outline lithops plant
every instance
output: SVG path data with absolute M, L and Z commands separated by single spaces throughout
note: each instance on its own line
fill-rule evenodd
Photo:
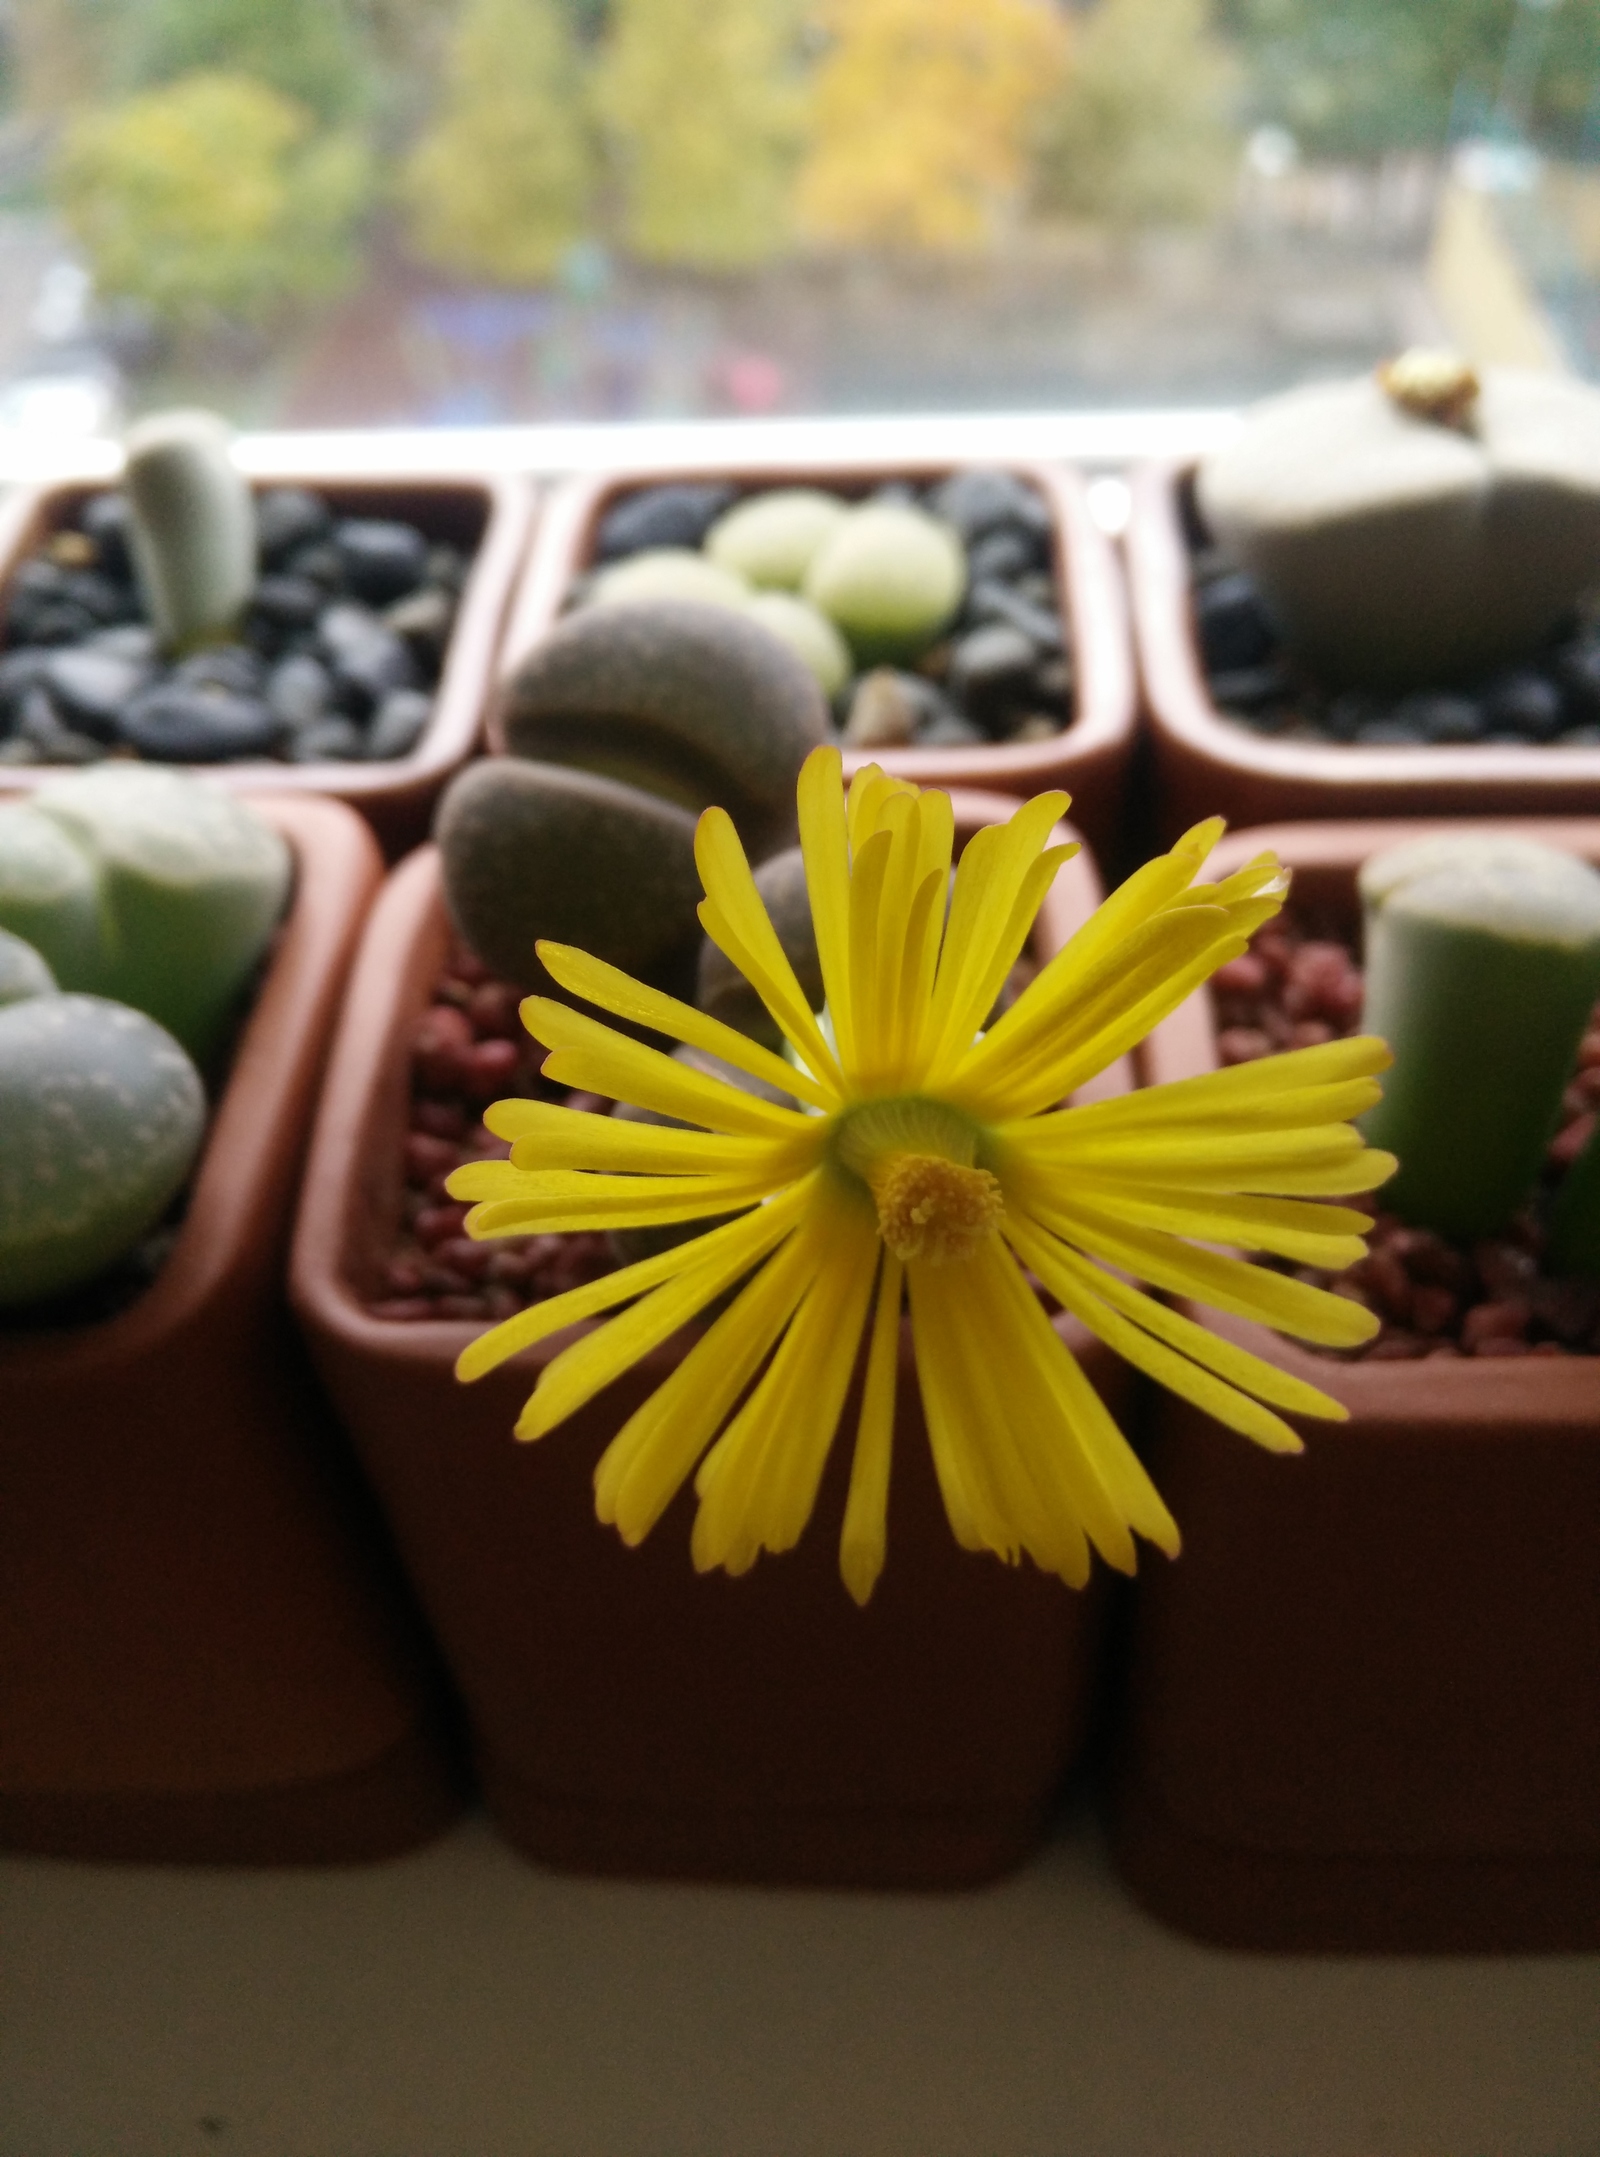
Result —
M 847 510 L 810 561 L 802 594 L 836 624 L 860 663 L 916 658 L 956 616 L 967 582 L 963 545 L 953 529 L 915 506 L 871 500 Z
M 1385 1037 L 1395 1054 L 1380 1104 L 1363 1120 L 1367 1143 L 1398 1153 L 1400 1165 L 1383 1202 L 1407 1220 L 1465 1239 L 1501 1232 L 1535 1186 L 1581 1037 L 1600 990 L 1600 873 L 1574 857 L 1521 838 L 1467 831 L 1402 843 L 1372 856 L 1361 871 L 1366 975 L 1365 1030 Z
M 160 1218 L 189 1172 L 202 1140 L 205 1115 L 204 1089 L 191 1059 L 166 1031 L 141 1012 L 95 996 L 35 994 L 0 1007 L 0 1308 L 28 1305 L 83 1285 L 128 1251 Z
M 1297 389 L 1256 407 L 1237 436 L 1202 462 L 1197 479 L 1197 503 L 1222 548 L 1253 576 L 1293 655 L 1328 684 L 1381 691 L 1465 683 L 1528 658 L 1596 581 L 1600 566 L 1600 391 L 1569 377 L 1488 367 L 1481 375 L 1451 355 L 1419 352 L 1357 380 Z
M 728 809 L 752 858 L 763 859 L 792 837 L 796 782 L 806 754 L 829 736 L 828 710 L 815 676 L 786 644 L 744 614 L 688 602 L 644 601 L 570 614 L 524 660 L 502 695 L 505 746 L 516 756 L 577 767 L 633 785 L 697 813 L 714 802 Z
M 788 646 L 812 672 L 824 694 L 830 698 L 838 694 L 848 680 L 852 666 L 850 650 L 831 621 L 812 605 L 787 591 L 763 590 L 752 593 L 743 609 L 748 617 Z
M 799 591 L 818 552 L 850 514 L 847 505 L 839 496 L 804 487 L 773 489 L 748 498 L 727 511 L 709 530 L 704 545 L 707 558 L 755 587 Z
M 445 794 L 435 825 L 448 912 L 462 936 L 495 972 L 524 987 L 550 987 L 534 951 L 539 938 L 575 944 L 629 972 L 656 979 L 677 962 L 686 967 L 699 931 L 695 911 L 702 892 L 693 854 L 695 817 L 677 803 L 586 771 L 507 756 L 482 760 L 459 774 Z
M 214 1056 L 285 906 L 292 875 L 292 858 L 283 837 L 244 801 L 181 773 L 132 763 L 108 763 L 41 787 L 29 802 L 0 807 L 0 924 L 36 945 L 65 989 L 97 992 L 144 1011 L 166 1026 L 203 1067 Z
M 32 997 L 58 993 L 58 985 L 51 969 L 40 953 L 22 938 L 0 930 L 0 1008 Z
M 696 552 L 684 549 L 665 548 L 645 551 L 600 569 L 583 597 L 582 605 L 593 608 L 648 601 L 684 601 L 742 609 L 750 594 L 745 580 Z
M 179 653 L 232 636 L 256 586 L 257 531 L 252 492 L 232 458 L 230 429 L 215 414 L 195 409 L 155 414 L 134 424 L 126 436 L 124 488 L 129 510 L 129 539 L 134 565 L 158 639 L 169 652 Z

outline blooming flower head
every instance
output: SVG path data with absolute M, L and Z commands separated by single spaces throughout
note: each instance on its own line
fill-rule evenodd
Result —
M 1195 881 L 1223 826 L 1204 823 L 1128 879 L 984 1032 L 1057 868 L 1077 848 L 1050 841 L 1068 797 L 1047 792 L 969 840 L 953 877 L 952 803 L 867 767 L 844 792 L 838 751 L 817 749 L 799 778 L 800 837 L 827 1006 L 814 1015 L 781 948 L 728 815 L 707 809 L 696 832 L 705 932 L 750 981 L 789 1045 L 793 1061 L 576 949 L 541 943 L 543 964 L 572 996 L 715 1056 L 800 1103 L 789 1108 L 698 1071 L 557 1001 L 529 997 L 523 1023 L 550 1051 L 545 1076 L 674 1118 L 669 1128 L 519 1099 L 495 1103 L 484 1120 L 512 1145 L 510 1161 L 468 1164 L 449 1179 L 474 1236 L 718 1221 L 699 1237 L 521 1312 L 473 1342 L 457 1364 L 466 1380 L 578 1320 L 628 1305 L 552 1358 L 516 1426 L 537 1439 L 729 1290 L 738 1290 L 611 1442 L 596 1469 L 597 1513 L 636 1544 L 695 1472 L 694 1563 L 742 1573 L 761 1552 L 790 1549 L 806 1525 L 866 1336 L 866 1363 L 839 1559 L 846 1586 L 864 1604 L 883 1566 L 902 1302 L 908 1303 L 918 1382 L 942 1498 L 957 1541 L 1085 1583 L 1092 1551 L 1132 1572 L 1137 1534 L 1175 1555 L 1179 1533 L 1145 1471 L 1049 1319 L 1029 1275 L 1128 1362 L 1270 1450 L 1301 1449 L 1279 1410 L 1342 1419 L 1339 1403 L 1130 1285 L 1130 1276 L 1334 1348 L 1366 1341 L 1378 1323 L 1364 1307 L 1229 1254 L 1241 1246 L 1332 1269 L 1360 1258 L 1367 1215 L 1325 1201 L 1371 1189 L 1394 1168 L 1347 1121 L 1374 1103 L 1389 1051 L 1375 1038 L 1348 1039 L 1077 1107 L 1068 1097 L 1135 1045 L 1278 910 L 1288 878 L 1270 854 L 1212 886 Z

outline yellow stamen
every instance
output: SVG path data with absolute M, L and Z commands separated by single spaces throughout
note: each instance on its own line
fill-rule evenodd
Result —
M 936 1155 L 903 1153 L 887 1157 L 873 1172 L 869 1181 L 877 1207 L 880 1232 L 890 1251 L 900 1260 L 937 1264 L 970 1257 L 997 1226 L 1005 1208 L 999 1179 L 984 1169 L 964 1166 Z

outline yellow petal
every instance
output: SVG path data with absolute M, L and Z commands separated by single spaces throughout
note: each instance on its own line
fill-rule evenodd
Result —
M 771 1194 L 774 1186 L 765 1173 L 662 1177 L 641 1175 L 615 1176 L 567 1170 L 515 1170 L 508 1164 L 487 1163 L 455 1172 L 459 1179 L 496 1170 L 518 1180 L 514 1194 L 486 1199 L 468 1213 L 465 1224 L 467 1235 L 485 1239 L 509 1234 L 550 1233 L 664 1225 L 704 1219 L 755 1203 Z
M 553 1051 L 543 1068 L 551 1080 L 591 1091 L 728 1135 L 793 1136 L 815 1124 L 800 1111 L 783 1108 L 722 1081 L 692 1070 L 659 1051 L 632 1040 L 584 1014 L 548 999 L 528 998 L 521 1009 L 528 1032 Z
M 578 950 L 541 940 L 536 949 L 551 976 L 563 987 L 610 1012 L 716 1056 L 737 1069 L 828 1111 L 838 1107 L 835 1091 L 731 1027 Z
M 840 1548 L 840 1572 L 851 1597 L 863 1608 L 869 1600 L 885 1562 L 888 1503 L 896 1394 L 904 1269 L 900 1260 L 884 1250 Z
M 707 897 L 698 912 L 704 928 L 759 994 L 772 1017 L 816 1077 L 837 1091 L 843 1087 L 838 1065 L 813 1016 L 759 894 L 731 819 L 718 807 L 704 811 L 696 826 L 695 855 Z
M 827 1004 L 832 1015 L 842 1067 L 852 1068 L 855 1060 L 855 1041 L 849 1013 L 849 945 L 850 877 L 849 843 L 842 789 L 840 752 L 831 745 L 812 750 L 802 767 L 798 788 L 799 829 L 806 882 Z

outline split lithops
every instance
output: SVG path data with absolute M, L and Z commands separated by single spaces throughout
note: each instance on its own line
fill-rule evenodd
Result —
M 200 645 L 230 640 L 254 592 L 257 572 L 257 538 L 253 494 L 232 458 L 230 429 L 212 412 L 183 410 L 154 415 L 133 425 L 127 436 L 124 489 L 129 511 L 128 538 L 134 566 L 158 640 L 168 652 L 180 655 Z
M 0 1308 L 24 1306 L 80 1287 L 123 1256 L 159 1221 L 193 1165 L 204 1132 L 205 1094 L 191 1059 L 166 1031 L 143 1013 L 95 996 L 39 993 L 0 1007 Z
M 633 785 L 697 812 L 714 802 L 728 809 L 752 858 L 762 859 L 791 836 L 797 776 L 806 754 L 829 735 L 827 708 L 814 676 L 787 645 L 746 615 L 711 606 L 657 599 L 570 614 L 525 659 L 503 693 L 504 743 L 513 756 L 572 765 Z
M 1466 831 L 1403 843 L 1372 856 L 1361 871 L 1366 973 L 1365 1027 L 1387 1039 L 1396 1056 L 1379 1105 L 1363 1121 L 1368 1143 L 1398 1153 L 1400 1166 L 1383 1201 L 1402 1218 L 1459 1238 L 1491 1236 L 1503 1229 L 1537 1182 L 1579 1043 L 1600 992 L 1600 872 L 1571 856 L 1520 838 Z
M 588 607 L 606 607 L 652 601 L 684 601 L 741 610 L 750 596 L 745 580 L 690 549 L 663 549 L 645 551 L 603 568 L 595 576 L 584 598 Z
M 1600 390 L 1563 375 L 1488 368 L 1480 375 L 1450 355 L 1415 352 L 1357 380 L 1297 389 L 1258 406 L 1235 438 L 1204 460 L 1195 483 L 1198 508 L 1229 560 L 1250 574 L 1292 658 L 1331 685 L 1379 692 L 1468 684 L 1530 659 L 1595 582 L 1600 559 Z
M 817 555 L 851 512 L 839 497 L 815 488 L 777 488 L 742 500 L 722 515 L 706 536 L 703 549 L 710 560 L 755 587 L 799 591 Z
M 203 1066 L 214 1056 L 285 907 L 293 860 L 282 836 L 245 802 L 186 775 L 131 763 L 109 763 L 44 786 L 30 800 L 0 807 L 0 924 L 37 946 L 64 989 L 93 991 L 144 1011 L 167 1027 Z
M 688 963 L 699 931 L 695 912 L 702 892 L 693 854 L 695 817 L 680 805 L 592 772 L 512 757 L 481 760 L 457 776 L 443 798 L 435 825 L 448 912 L 471 948 L 497 973 L 522 987 L 549 986 L 534 952 L 539 938 L 576 944 L 628 972 L 652 978 Z
M 920 656 L 956 615 L 966 586 L 966 561 L 960 540 L 951 528 L 914 505 L 876 501 L 854 507 L 841 519 L 812 558 L 803 583 L 803 594 L 837 625 L 860 660 L 867 662 Z

